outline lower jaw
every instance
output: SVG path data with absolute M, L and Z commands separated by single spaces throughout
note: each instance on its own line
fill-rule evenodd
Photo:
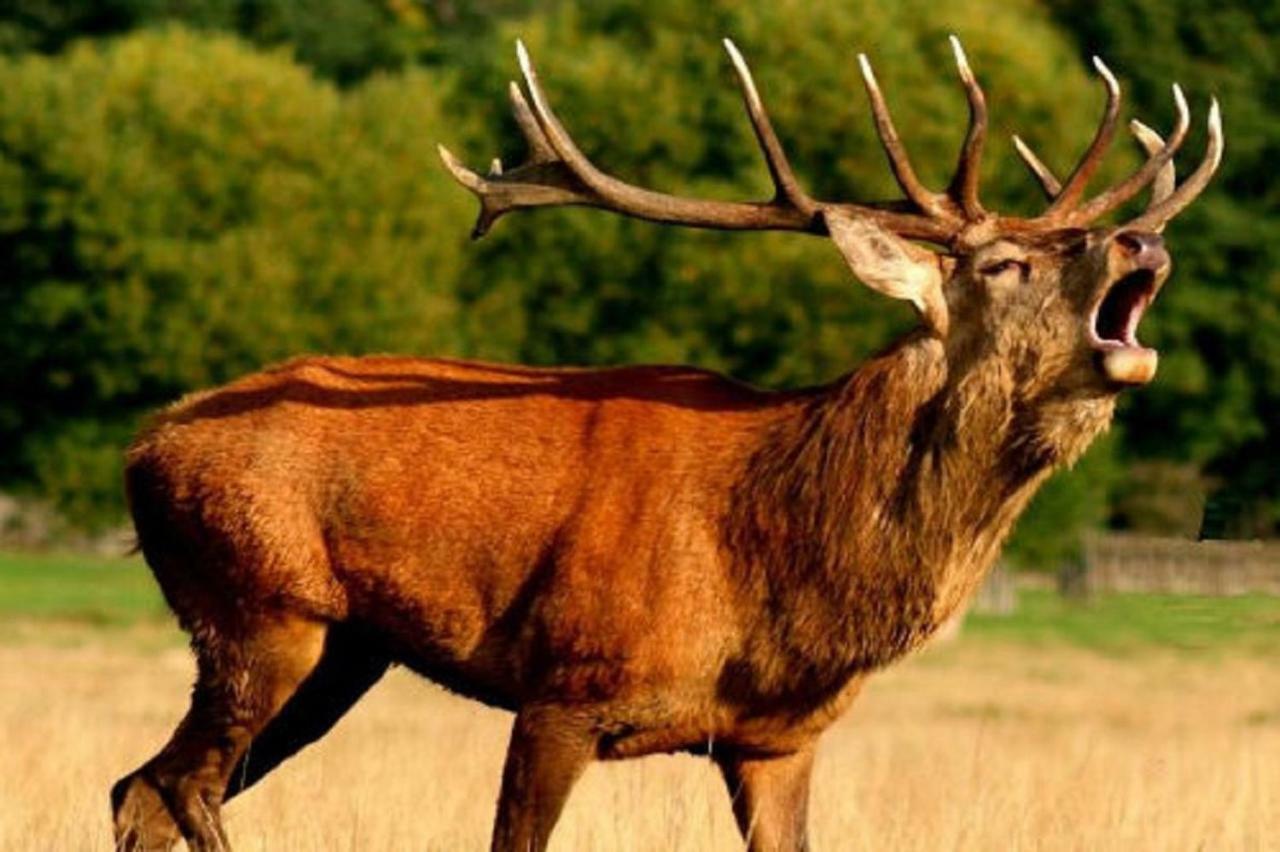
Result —
M 1098 353 L 1099 365 L 1104 375 L 1113 382 L 1124 385 L 1143 385 L 1148 383 L 1155 377 L 1158 361 L 1158 354 L 1155 350 L 1136 346 L 1127 346 L 1101 350 Z

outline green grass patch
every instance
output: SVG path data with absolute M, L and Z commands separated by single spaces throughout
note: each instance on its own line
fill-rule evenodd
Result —
M 1087 600 L 1067 599 L 1047 590 L 1022 590 L 1014 613 L 1003 616 L 971 614 L 964 625 L 965 637 L 1028 644 L 1065 644 L 1115 654 L 1158 648 L 1184 652 L 1247 651 L 1257 653 L 1280 653 L 1280 597 L 1261 595 L 1218 597 L 1184 595 L 1120 594 L 1099 595 Z
M 110 558 L 76 555 L 0 553 L 0 619 L 52 620 L 108 627 L 135 625 L 140 622 L 166 620 L 168 611 L 154 579 L 140 557 Z
M 1246 651 L 1257 653 L 1280 653 L 1280 597 L 1266 596 L 1216 597 L 1128 594 L 1105 595 L 1082 601 L 1066 599 L 1048 590 L 1022 590 L 1014 613 L 1004 616 L 972 614 L 967 618 L 963 635 L 968 640 L 1023 644 L 1060 644 L 1117 655 L 1154 648 L 1184 652 Z M 110 628 L 150 624 L 172 625 L 171 618 L 154 579 L 140 557 L 109 558 L 74 555 L 0 553 L 0 622 L 55 623 Z

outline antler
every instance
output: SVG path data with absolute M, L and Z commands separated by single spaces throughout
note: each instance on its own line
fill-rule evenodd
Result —
M 1203 162 L 1183 185 L 1175 188 L 1176 178 L 1173 158 L 1185 139 L 1189 125 L 1189 111 L 1181 88 L 1175 83 L 1172 88 L 1177 117 L 1173 132 L 1167 142 L 1155 131 L 1138 121 L 1131 121 L 1130 128 L 1148 154 L 1148 160 L 1127 179 L 1087 202 L 1079 203 L 1088 180 L 1096 170 L 1112 139 L 1119 110 L 1120 90 L 1115 78 L 1100 58 L 1094 57 L 1094 64 L 1107 89 L 1107 104 L 1102 121 L 1092 143 L 1064 186 L 1018 135 L 1012 137 L 1016 150 L 1040 184 L 1051 204 L 1044 214 L 1030 223 L 1042 227 L 1077 227 L 1086 225 L 1130 200 L 1149 184 L 1153 184 L 1152 196 L 1146 211 L 1125 227 L 1160 231 L 1168 221 L 1188 206 L 1205 187 L 1220 163 L 1223 144 L 1220 110 L 1216 98 L 1212 100 L 1208 120 L 1208 142 Z
M 1048 199 L 1052 202 L 1061 195 L 1062 185 L 1053 173 L 1018 136 L 1014 134 L 1013 141 L 1018 153 L 1029 169 L 1040 183 Z M 1165 163 L 1156 176 L 1152 184 L 1152 193 L 1147 209 L 1150 210 L 1170 196 L 1174 192 L 1176 181 L 1175 164 L 1171 161 Z M 1150 157 L 1157 155 L 1165 146 L 1165 140 L 1155 131 L 1140 121 L 1135 119 L 1130 121 L 1130 130 Z
M 440 156 L 457 181 L 476 195 L 482 206 L 472 236 L 483 236 L 499 217 L 514 210 L 549 206 L 586 205 L 652 221 L 726 230 L 778 230 L 828 234 L 824 213 L 832 211 L 864 217 L 901 236 L 945 244 L 967 223 L 963 214 L 950 199 L 927 192 L 914 178 L 865 59 L 861 59 L 873 102 L 879 134 L 907 196 L 907 202 L 841 203 L 815 201 L 800 187 L 775 132 L 745 60 L 730 39 L 723 43 L 734 67 L 749 118 L 774 184 L 775 196 L 769 201 L 746 202 L 693 199 L 657 192 L 629 184 L 601 171 L 582 153 L 550 107 L 524 45 L 517 41 L 518 59 L 532 105 L 513 81 L 509 90 L 514 115 L 529 148 L 528 159 L 518 167 L 504 171 L 499 160 L 485 177 L 467 168 L 443 146 L 439 146 Z M 980 153 L 986 115 L 980 90 L 965 66 L 962 70 L 975 116 L 966 153 Z M 977 170 L 964 156 L 957 184 L 976 201 Z
M 528 162 L 508 172 L 501 171 L 499 161 L 485 178 L 466 168 L 443 146 L 439 146 L 441 157 L 456 179 L 480 198 L 481 211 L 472 234 L 482 236 L 500 216 L 515 209 L 565 205 L 589 205 L 655 221 L 714 228 L 763 228 L 789 230 L 808 230 L 812 214 L 788 202 L 744 203 L 695 200 L 654 192 L 619 181 L 596 168 L 577 146 L 549 106 L 522 41 L 516 44 L 520 67 L 533 102 L 532 110 L 516 83 L 510 83 L 509 94 L 516 119 L 530 149 Z M 782 154 L 762 109 L 757 114 L 765 122 L 763 131 L 757 124 L 758 135 L 772 139 L 773 145 L 765 149 L 772 175 L 787 174 L 790 186 L 795 186 L 788 163 L 771 159 Z M 754 86 L 745 91 L 750 106 Z M 778 196 L 787 198 L 781 184 Z
M 970 109 L 969 125 L 954 177 L 943 194 L 923 186 L 910 163 L 866 55 L 858 56 L 878 136 L 905 199 L 896 202 L 840 203 L 815 200 L 801 188 L 778 139 L 745 60 L 731 40 L 724 40 L 756 138 L 773 182 L 774 196 L 768 201 L 725 201 L 680 197 L 632 185 L 602 171 L 583 154 L 550 107 L 524 45 L 516 42 L 519 63 L 532 105 L 514 81 L 508 87 L 514 116 L 528 147 L 527 161 L 506 172 L 497 159 L 485 177 L 467 168 L 441 145 L 440 156 L 457 181 L 476 195 L 482 206 L 472 236 L 483 236 L 499 217 L 514 210 L 551 206 L 584 205 L 658 222 L 728 230 L 777 230 L 829 235 L 828 217 L 859 217 L 906 238 L 947 245 L 979 221 L 1018 231 L 1081 227 L 1122 205 L 1155 180 L 1158 186 L 1151 205 L 1134 224 L 1157 229 L 1189 204 L 1202 191 L 1220 161 L 1222 146 L 1221 122 L 1216 100 L 1210 110 L 1208 149 L 1203 163 L 1181 187 L 1171 188 L 1172 160 L 1186 137 L 1190 116 L 1180 87 L 1172 87 L 1178 119 L 1167 143 L 1151 130 L 1135 131 L 1149 152 L 1148 161 L 1124 181 L 1085 202 L 1084 192 L 1113 139 L 1120 103 L 1120 87 L 1109 69 L 1096 57 L 1093 62 L 1108 92 L 1105 112 L 1093 142 L 1063 185 L 1017 136 L 1013 143 L 1052 201 L 1045 213 L 1033 219 L 1001 218 L 984 210 L 979 197 L 981 161 L 987 130 L 987 102 L 957 38 L 950 41 Z

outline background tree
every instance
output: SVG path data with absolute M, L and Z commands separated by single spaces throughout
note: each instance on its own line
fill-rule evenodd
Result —
M 1272 95 L 1280 85 L 1280 4 L 1225 0 L 1210 10 L 1191 0 L 1119 0 L 1103 3 L 1086 0 L 1055 0 L 1053 6 L 1061 23 L 1075 33 L 1084 51 L 1101 51 L 1125 71 L 1134 101 L 1147 111 L 1166 101 L 1169 81 L 1180 80 L 1202 93 L 1215 92 L 1223 103 L 1228 148 L 1212 189 L 1170 228 L 1178 269 L 1158 308 L 1160 320 L 1149 323 L 1144 333 L 1163 352 L 1159 381 L 1131 399 L 1123 413 L 1126 455 L 1202 472 L 1212 497 L 1226 512 L 1226 532 L 1247 537 L 1280 533 L 1280 186 L 1272 175 L 1280 154 L 1280 117 Z M 1184 159 L 1190 169 L 1201 139 L 1192 136 Z M 1153 488 L 1168 474 L 1156 473 Z
M 1207 15 L 1186 0 L 1051 1 L 795 0 L 761 3 L 612 0 L 536 3 L 525 0 L 321 0 L 306 5 L 275 0 L 15 0 L 0 17 L 0 165 L 0 302 L 10 323 L 0 331 L 0 364 L 8 384 L 0 398 L 0 486 L 51 494 L 78 518 L 118 516 L 118 452 L 141 413 L 180 394 L 303 351 L 395 351 L 549 362 L 690 361 L 776 388 L 834 379 L 912 323 L 910 311 L 859 288 L 829 244 L 795 235 L 682 232 L 567 209 L 503 222 L 485 242 L 463 249 L 474 203 L 444 177 L 433 144 L 443 140 L 473 163 L 520 160 L 502 91 L 514 71 L 513 38 L 527 41 L 562 115 L 588 153 L 614 172 L 655 187 L 725 198 L 767 194 L 769 186 L 718 39 L 731 34 L 748 57 L 800 178 L 819 196 L 869 199 L 897 194 L 872 130 L 854 54 L 870 53 L 920 172 L 936 187 L 949 175 L 965 124 L 965 105 L 944 37 L 959 31 L 991 98 L 993 127 L 985 191 L 991 207 L 1029 213 L 1040 201 L 1006 143 L 1018 131 L 1061 171 L 1082 151 L 1101 109 L 1102 93 L 1083 59 L 1099 51 L 1121 75 L 1133 112 L 1159 127 L 1170 123 L 1169 81 L 1180 78 L 1200 108 L 1212 90 L 1224 99 L 1229 148 L 1220 179 L 1171 229 L 1179 268 L 1142 332 L 1163 354 L 1160 381 L 1125 400 L 1116 439 L 1096 446 L 1076 471 L 1053 481 L 1024 521 L 1012 552 L 1025 563 L 1050 566 L 1074 548 L 1080 530 L 1106 522 L 1186 532 L 1197 498 L 1149 512 L 1149 494 L 1177 481 L 1192 492 L 1215 487 L 1236 532 L 1273 532 L 1280 518 L 1280 333 L 1275 183 L 1266 172 L 1280 129 L 1266 96 L 1276 80 L 1277 12 L 1229 0 Z M 1096 183 L 1115 178 L 1137 161 L 1122 142 Z
M 460 349 L 455 292 L 469 202 L 450 189 L 427 143 L 440 125 L 437 82 L 417 73 L 376 81 L 344 98 L 283 57 L 259 54 L 232 39 L 173 31 L 135 35 L 102 47 L 85 44 L 54 60 L 34 56 L 0 63 L 0 87 L 10 95 L 0 102 L 0 265 L 7 271 L 0 293 L 0 370 L 8 384 L 0 401 L 3 476 L 53 495 L 79 519 L 119 511 L 119 452 L 142 412 L 178 395 L 301 352 L 322 350 L 436 352 Z
M 309 0 L 305 3 L 292 0 L 10 0 L 12 7 L 0 21 L 0 52 L 58 52 L 76 39 L 109 37 L 152 26 L 177 23 L 194 29 L 232 31 L 263 48 L 287 47 L 320 75 L 346 84 L 376 71 L 401 70 L 429 53 L 434 42 L 435 20 L 441 16 L 453 26 L 471 22 L 473 16 L 459 17 L 448 3 L 424 4 L 411 0 Z

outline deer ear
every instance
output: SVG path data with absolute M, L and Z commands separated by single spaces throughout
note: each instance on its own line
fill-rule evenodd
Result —
M 939 256 L 891 233 L 868 219 L 837 209 L 828 209 L 823 213 L 829 234 L 855 276 L 869 287 L 888 296 L 912 302 L 926 323 L 937 336 L 945 338 L 949 325 L 949 314 L 942 290 L 943 275 Z

